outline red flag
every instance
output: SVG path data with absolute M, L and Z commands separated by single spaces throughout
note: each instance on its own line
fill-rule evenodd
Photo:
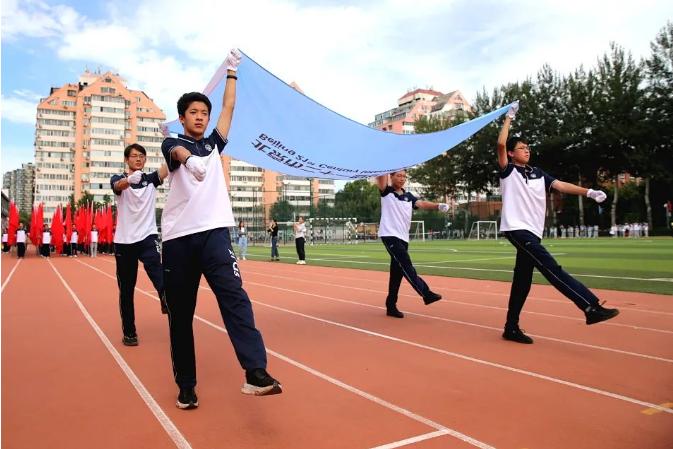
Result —
M 63 240 L 64 232 L 64 228 L 62 218 L 62 212 L 60 204 L 55 211 L 52 220 L 51 233 L 52 231 L 52 243 L 56 248 L 58 255 L 62 252 L 64 242 Z
M 18 229 L 19 225 L 19 211 L 14 202 L 15 201 L 11 201 L 10 206 L 9 216 L 8 231 L 8 243 L 10 246 L 16 244 L 16 233 Z

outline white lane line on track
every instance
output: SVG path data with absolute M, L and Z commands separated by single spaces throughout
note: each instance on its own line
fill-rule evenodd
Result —
M 110 353 L 128 379 L 174 443 L 180 449 L 192 449 L 190 444 L 162 409 L 122 356 L 112 344 L 108 338 L 92 317 L 74 292 L 50 260 L 48 262 L 86 319 L 106 348 Z M 87 266 L 88 264 L 80 262 Z
M 442 432 L 481 449 L 495 449 L 494 447 L 455 430 L 446 427 L 429 419 L 424 417 L 350 385 L 301 363 L 284 355 L 272 350 L 267 347 L 267 353 L 298 368 L 322 379 L 334 385 L 395 412 Z M 214 323 L 195 314 L 194 318 L 199 321 L 223 333 L 227 333 L 225 328 Z M 114 280 L 117 280 L 113 276 L 93 266 L 79 260 L 78 262 Z M 136 286 L 136 290 L 158 301 L 158 297 Z M 209 288 L 200 286 L 201 289 L 205 289 L 212 292 Z
M 405 446 L 430 439 L 446 435 L 449 432 L 443 431 L 437 431 L 433 432 L 424 434 L 390 443 L 375 447 L 370 449 L 393 449 Z
M 10 272 L 7 278 L 0 289 L 0 293 L 3 291 L 8 284 L 19 265 L 22 261 L 22 259 L 19 259 Z
M 345 324 L 294 311 L 255 300 L 252 302 L 272 309 L 350 330 L 372 336 L 441 354 L 484 365 L 535 378 L 566 386 L 588 392 L 649 408 L 652 408 L 666 413 L 673 414 L 673 409 L 666 408 L 656 404 L 651 403 L 615 393 L 583 385 L 546 375 L 493 362 L 414 342 Z M 199 288 L 210 290 L 207 286 Z
M 385 295 L 388 291 L 383 291 L 351 286 L 342 284 L 327 283 L 322 281 L 316 281 L 292 277 L 283 276 L 253 271 L 243 271 L 244 276 L 247 273 L 257 274 L 261 276 L 273 277 L 291 280 L 295 282 L 299 281 L 302 282 L 319 284 L 357 290 L 368 291 Z M 673 331 L 664 329 L 652 328 L 641 326 L 619 323 L 607 322 L 600 325 L 605 326 L 622 327 L 635 330 L 644 330 L 654 332 L 669 334 L 673 334 Z M 452 300 L 444 298 L 443 303 L 453 303 L 473 307 L 507 311 L 507 308 L 503 307 Z M 546 316 L 574 321 L 584 322 L 584 319 L 542 312 L 527 311 L 525 310 L 521 312 L 525 314 Z M 357 280 L 361 282 L 372 282 L 363 279 L 353 278 L 342 278 L 345 280 Z M 479 294 L 480 292 L 465 290 L 454 290 L 462 293 L 472 293 Z M 435 290 L 448 291 L 450 294 L 453 290 L 448 288 L 436 288 Z M 402 296 L 414 298 L 418 298 L 418 295 L 400 294 Z M 321 276 L 330 277 L 336 277 L 326 274 L 320 274 Z M 562 303 L 568 303 L 568 301 L 559 301 Z
M 673 363 L 673 359 L 666 358 L 601 346 L 544 336 L 530 333 L 534 337 L 546 340 L 583 347 L 611 352 L 669 363 Z M 253 281 L 246 281 L 246 284 L 254 285 L 319 298 L 331 301 L 357 305 L 381 310 L 385 310 L 385 307 L 349 300 L 300 291 L 261 283 Z M 403 310 L 404 314 L 463 325 L 493 330 L 499 333 L 503 330 L 501 328 L 457 320 Z

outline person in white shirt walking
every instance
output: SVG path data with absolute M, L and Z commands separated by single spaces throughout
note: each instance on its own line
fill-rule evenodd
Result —
M 48 226 L 45 225 L 43 229 L 42 238 L 42 243 L 40 246 L 40 255 L 47 258 L 50 257 L 51 241 L 52 239 L 51 232 Z
M 77 249 L 78 243 L 78 232 L 75 230 L 73 230 L 71 235 L 70 244 L 70 257 L 78 257 Z
M 127 168 L 125 173 L 112 176 L 110 182 L 117 202 L 117 224 L 114 235 L 115 260 L 119 290 L 119 305 L 122 324 L 122 343 L 127 346 L 138 346 L 138 338 L 135 325 L 134 290 L 137 281 L 138 261 L 142 262 L 146 272 L 158 294 L 162 313 L 166 313 L 164 293 L 164 284 L 159 241 L 156 223 L 156 188 L 162 184 L 168 173 L 166 165 L 162 165 L 159 169 L 148 174 L 143 172 L 146 160 L 146 149 L 141 145 L 135 143 L 126 147 L 124 153 L 124 162 Z
M 298 256 L 297 264 L 304 265 L 306 264 L 305 257 L 305 245 L 306 227 L 303 216 L 299 216 L 298 221 L 294 223 L 293 228 L 294 228 L 295 240 L 296 251 Z
M 248 245 L 247 230 L 244 220 L 240 220 L 238 226 L 237 230 L 238 234 L 239 258 L 242 260 L 246 260 L 247 250 Z
M 597 297 L 581 283 L 564 271 L 549 252 L 542 246 L 541 241 L 546 209 L 546 194 L 553 188 L 561 193 L 587 196 L 599 203 L 606 199 L 606 194 L 599 190 L 588 189 L 558 180 L 547 174 L 539 168 L 528 165 L 530 158 L 530 149 L 526 140 L 520 137 L 508 137 L 510 125 L 518 109 L 518 102 L 507 112 L 497 143 L 498 164 L 500 169 L 500 184 L 502 196 L 501 229 L 507 238 L 517 250 L 506 323 L 502 337 L 507 340 L 527 344 L 533 343 L 532 339 L 519 328 L 519 316 L 531 287 L 533 271 L 536 267 L 549 282 L 563 294 L 574 302 L 578 308 L 584 312 L 587 324 L 593 324 L 613 318 L 620 312 L 616 309 L 608 309 L 601 306 Z
M 207 96 L 194 92 L 184 94 L 177 102 L 179 119 L 184 129 L 184 134 L 164 139 L 162 150 L 170 171 L 170 189 L 162 217 L 163 261 L 170 330 L 171 354 L 175 381 L 179 389 L 176 406 L 181 409 L 195 409 L 199 404 L 195 389 L 197 383 L 193 327 L 193 321 L 201 276 L 204 275 L 216 299 L 230 339 L 241 367 L 245 370 L 245 382 L 240 392 L 251 395 L 268 395 L 282 393 L 281 384 L 266 371 L 267 364 L 266 351 L 261 334 L 255 325 L 251 302 L 243 286 L 240 270 L 232 247 L 229 228 L 236 227 L 220 158 L 226 144 L 233 115 L 236 95 L 236 72 L 242 56 L 237 50 L 232 50 L 223 65 L 227 72 L 220 116 L 210 135 L 205 135 L 209 123 L 212 106 Z
M 7 230 L 8 229 L 3 229 L 2 234 L 2 252 L 9 252 L 10 249 L 9 244 L 9 236 Z
M 26 232 L 23 223 L 20 223 L 16 233 L 17 257 L 20 258 L 24 258 L 26 249 Z
M 409 233 L 413 209 L 438 210 L 445 213 L 450 209 L 447 204 L 419 200 L 413 195 L 404 189 L 407 179 L 406 170 L 402 169 L 376 178 L 381 197 L 381 216 L 378 234 L 391 257 L 388 293 L 386 300 L 386 312 L 388 316 L 403 319 L 404 315 L 397 307 L 398 294 L 403 276 L 423 299 L 424 303 L 428 305 L 441 299 L 441 295 L 431 291 L 428 285 L 417 273 L 408 254 Z

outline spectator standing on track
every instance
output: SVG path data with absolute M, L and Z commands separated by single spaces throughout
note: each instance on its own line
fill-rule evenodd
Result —
M 171 352 L 175 382 L 180 387 L 176 405 L 180 409 L 193 409 L 199 405 L 195 389 L 197 383 L 193 331 L 193 321 L 200 279 L 204 275 L 217 300 L 221 314 L 240 365 L 245 371 L 245 382 L 241 390 L 243 394 L 264 395 L 282 393 L 282 386 L 266 371 L 267 361 L 266 352 L 261 333 L 256 329 L 251 302 L 243 287 L 241 275 L 231 243 L 229 228 L 236 226 L 222 168 L 220 156 L 225 147 L 233 115 L 236 96 L 236 72 L 242 57 L 237 50 L 232 50 L 225 60 L 224 67 L 227 71 L 221 111 L 214 130 L 206 137 L 212 106 L 207 96 L 196 92 L 184 94 L 177 102 L 179 119 L 185 131 L 176 138 L 168 137 L 163 141 L 162 150 L 170 171 L 170 189 L 162 217 L 163 258 L 170 329 Z
M 26 232 L 23 223 L 20 223 L 16 233 L 17 257 L 20 258 L 24 258 L 26 250 Z
M 74 228 L 71 235 L 70 244 L 70 257 L 78 257 L 77 253 L 78 247 L 77 249 L 78 241 L 78 233 Z
M 304 265 L 306 264 L 305 257 L 305 243 L 306 227 L 303 216 L 299 216 L 298 221 L 293 224 L 295 239 L 295 245 L 298 258 L 297 264 Z
M 593 324 L 613 318 L 620 312 L 616 309 L 608 309 L 601 306 L 597 297 L 581 283 L 564 271 L 541 243 L 541 232 L 544 225 L 546 206 L 546 194 L 552 188 L 562 193 L 586 196 L 600 203 L 607 198 L 604 192 L 585 188 L 557 180 L 538 168 L 529 166 L 530 150 L 526 141 L 519 137 L 508 138 L 510 125 L 518 109 L 518 102 L 507 112 L 497 143 L 497 152 L 503 205 L 502 209 L 501 228 L 507 238 L 517 250 L 516 259 L 503 338 L 520 343 L 534 343 L 519 327 L 519 316 L 531 287 L 533 271 L 536 267 L 553 286 L 575 303 L 578 308 L 584 312 L 587 324 Z
M 391 257 L 388 293 L 386 300 L 386 315 L 397 318 L 403 318 L 403 314 L 397 307 L 398 294 L 403 276 L 423 299 L 424 303 L 428 305 L 441 299 L 441 295 L 431 291 L 428 285 L 417 273 L 408 254 L 409 231 L 411 226 L 412 209 L 438 210 L 447 213 L 450 207 L 446 204 L 419 200 L 404 188 L 407 179 L 406 170 L 402 169 L 387 175 L 377 176 L 377 183 L 381 197 L 381 216 L 378 234 Z
M 280 261 L 278 249 L 278 226 L 275 219 L 271 219 L 269 226 L 266 231 L 270 234 L 271 244 L 271 261 Z
M 140 260 L 160 299 L 161 312 L 166 314 L 163 274 L 155 211 L 156 207 L 156 190 L 169 173 L 164 163 L 159 169 L 148 174 L 143 172 L 146 161 L 146 149 L 135 142 L 124 149 L 125 173 L 111 176 L 110 182 L 117 204 L 117 224 L 113 238 L 117 277 L 119 289 L 119 306 L 122 325 L 122 343 L 127 346 L 138 346 L 138 339 L 135 323 L 134 292 L 137 280 L 138 264 Z

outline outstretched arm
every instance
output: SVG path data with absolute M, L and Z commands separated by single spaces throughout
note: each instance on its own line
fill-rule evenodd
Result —
M 223 139 L 227 139 L 228 134 L 233 116 L 236 94 L 236 77 L 238 67 L 241 61 L 241 54 L 238 49 L 232 49 L 224 62 L 227 70 L 227 75 L 223 97 L 222 109 L 217 124 L 217 130 Z
M 438 210 L 442 212 L 447 212 L 449 208 L 447 204 L 443 203 L 439 203 L 421 200 L 415 201 L 415 206 L 420 209 L 429 210 Z
M 599 203 L 603 202 L 608 196 L 602 191 L 598 190 L 588 189 L 569 183 L 557 180 L 552 183 L 551 187 L 558 191 L 562 193 L 588 197 L 594 200 Z
M 518 100 L 510 108 L 506 114 L 504 121 L 503 126 L 498 137 L 497 145 L 498 163 L 501 170 L 503 170 L 507 167 L 508 161 L 507 157 L 506 144 L 508 138 L 509 130 L 512 121 L 515 117 L 519 107 Z

